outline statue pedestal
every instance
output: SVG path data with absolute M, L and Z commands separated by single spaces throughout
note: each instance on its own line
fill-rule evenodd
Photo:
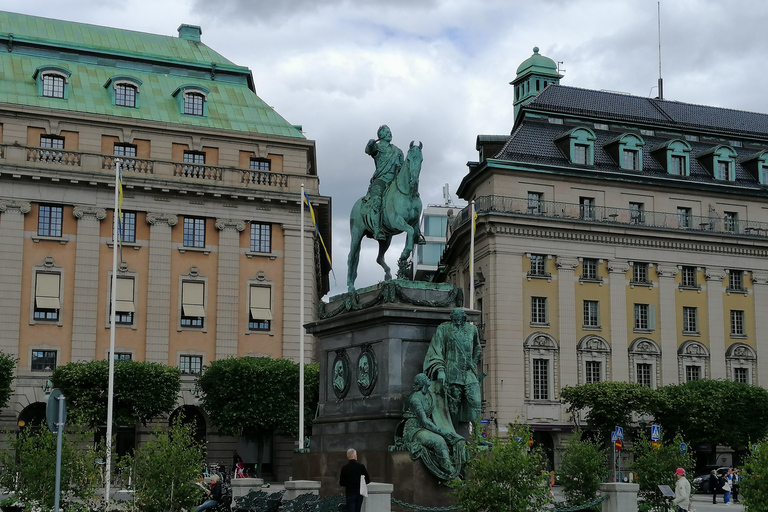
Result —
M 448 321 L 450 312 L 463 301 L 460 291 L 446 284 L 403 281 L 391 281 L 358 292 L 356 300 L 348 294 L 333 299 L 325 308 L 325 318 L 307 325 L 307 330 L 318 339 L 318 354 L 320 366 L 320 391 L 318 416 L 313 422 L 310 452 L 294 455 L 294 478 L 322 481 L 321 495 L 339 494 L 338 477 L 341 468 L 346 462 L 346 449 L 357 449 L 359 460 L 367 466 L 372 480 L 394 484 L 393 497 L 410 503 L 434 506 L 438 503 L 437 495 L 447 491 L 419 460 L 413 462 L 407 452 L 390 452 L 396 429 L 402 418 L 403 398 L 411 393 L 414 377 L 421 372 L 425 354 L 437 326 Z M 468 321 L 479 321 L 479 311 L 468 311 Z M 434 493 L 426 493 L 426 487 L 434 487 Z

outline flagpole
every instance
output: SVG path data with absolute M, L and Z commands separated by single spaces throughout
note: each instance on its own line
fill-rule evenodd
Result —
M 113 258 L 111 288 L 110 349 L 108 355 L 109 367 L 108 390 L 106 445 L 105 484 L 105 505 L 109 504 L 111 481 L 111 469 L 113 413 L 114 391 L 114 361 L 116 310 L 115 306 L 117 290 L 117 254 L 119 242 L 118 220 L 119 216 L 120 170 L 121 160 L 115 159 L 115 193 L 113 217 Z
M 305 198 L 304 183 L 301 184 L 300 215 L 300 286 L 299 339 L 299 364 L 300 368 L 299 381 L 299 408 L 298 443 L 297 448 L 300 450 L 304 448 L 304 354 L 304 285 L 304 274 L 305 270 L 304 259 L 304 240 L 305 236 L 304 229 L 304 204 Z
M 469 281 L 470 307 L 473 311 L 475 308 L 475 296 L 474 273 L 475 235 L 476 230 L 475 221 L 475 202 L 473 199 L 470 206 L 471 232 L 469 263 Z

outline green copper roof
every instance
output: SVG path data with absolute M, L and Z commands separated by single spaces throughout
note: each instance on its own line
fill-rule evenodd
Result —
M 252 91 L 252 77 L 248 68 L 235 65 L 199 41 L 176 37 L 156 35 L 16 14 L 0 12 L 0 103 L 4 103 L 191 126 L 297 138 L 304 138 L 299 129 L 289 123 Z M 69 71 L 67 99 L 42 98 L 33 75 L 40 66 L 55 66 Z M 105 85 L 115 76 L 130 76 L 140 82 L 138 108 L 114 106 Z M 193 85 L 207 90 L 207 116 L 182 115 L 178 100 L 173 94 L 179 87 Z
M 557 71 L 557 64 L 551 59 L 539 54 L 539 47 L 533 47 L 533 55 L 521 63 L 516 72 L 518 77 L 526 73 L 532 73 L 560 78 L 560 76 Z

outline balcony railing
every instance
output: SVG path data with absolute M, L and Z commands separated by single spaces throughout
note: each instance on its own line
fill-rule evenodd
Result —
M 317 177 L 303 174 L 296 174 L 266 171 L 247 170 L 231 167 L 217 166 L 156 160 L 56 149 L 3 144 L 0 148 L 0 163 L 16 165 L 20 168 L 33 167 L 40 169 L 85 171 L 104 174 L 114 172 L 116 159 L 120 158 L 124 177 L 133 175 L 137 177 L 199 182 L 243 188 L 268 188 L 288 191 L 299 190 L 301 183 L 306 183 L 312 190 L 312 182 L 317 187 Z
M 643 228 L 656 228 L 724 234 L 734 234 L 757 237 L 768 237 L 768 222 L 750 221 L 711 216 L 698 216 L 685 213 L 671 213 L 610 207 L 590 206 L 586 207 L 580 204 L 546 201 L 529 202 L 529 198 L 519 198 L 499 196 L 484 196 L 475 200 L 475 208 L 478 213 L 494 213 L 518 215 L 556 220 L 560 219 L 588 223 L 625 225 Z M 451 223 L 449 234 L 469 221 L 469 207 L 465 207 L 457 215 Z

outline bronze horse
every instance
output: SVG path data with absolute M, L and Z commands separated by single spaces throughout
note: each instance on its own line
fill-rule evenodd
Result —
M 406 157 L 394 180 L 389 184 L 383 196 L 381 217 L 382 221 L 382 229 L 387 239 L 379 241 L 379 252 L 376 261 L 385 270 L 385 280 L 392 280 L 390 268 L 386 263 L 384 257 L 393 236 L 403 232 L 407 233 L 406 243 L 398 261 L 398 278 L 410 278 L 406 273 L 408 257 L 412 254 L 414 243 L 423 244 L 424 239 L 419 230 L 419 222 L 422 208 L 422 204 L 418 191 L 419 177 L 423 159 L 421 142 L 417 145 L 412 141 Z M 350 214 L 350 226 L 351 242 L 348 260 L 348 290 L 353 292 L 358 268 L 362 237 L 373 238 L 374 231 L 369 213 L 370 209 L 363 197 L 354 204 Z

